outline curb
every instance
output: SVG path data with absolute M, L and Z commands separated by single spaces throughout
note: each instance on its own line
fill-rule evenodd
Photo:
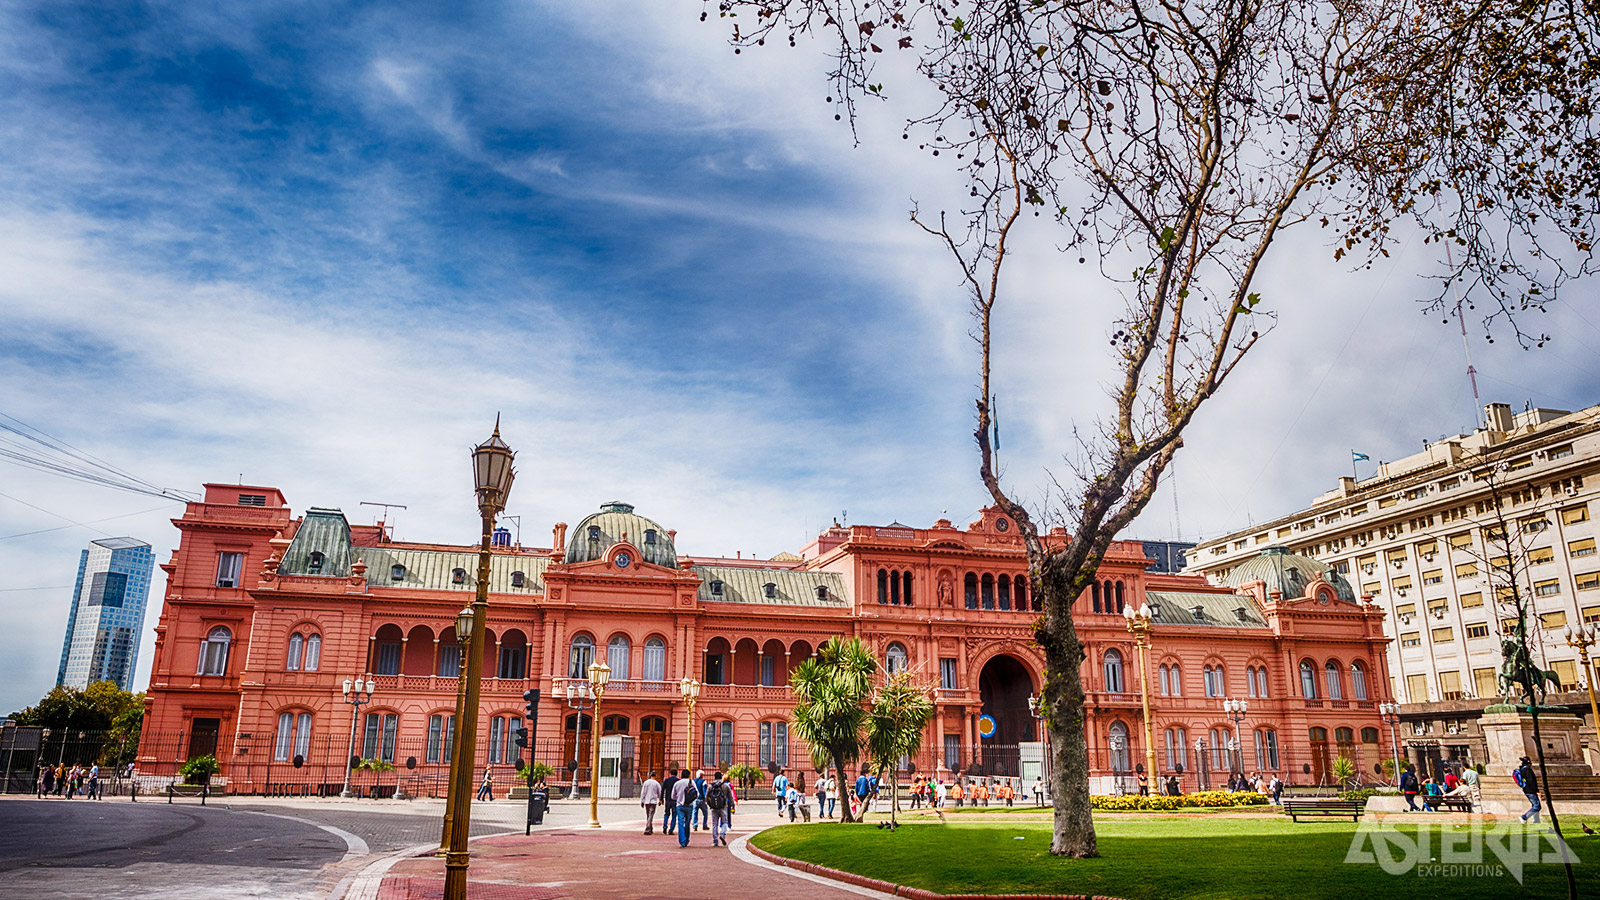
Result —
M 911 900 L 1120 900 L 1113 897 L 1079 894 L 944 894 L 894 883 L 799 860 L 783 857 L 765 850 L 749 842 L 750 834 L 746 839 L 745 846 L 751 854 L 770 863 L 813 875 Z
M 377 900 L 383 879 L 392 867 L 403 860 L 435 855 L 440 848 L 436 841 L 391 852 L 383 856 L 342 880 L 328 895 L 328 900 Z M 517 834 L 514 830 L 470 836 L 469 843 L 480 839 Z

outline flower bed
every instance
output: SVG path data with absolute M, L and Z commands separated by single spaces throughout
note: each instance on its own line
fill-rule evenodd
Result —
M 1231 792 L 1225 791 L 1206 791 L 1175 796 L 1163 795 L 1142 796 L 1138 795 L 1110 796 L 1091 796 L 1091 804 L 1094 809 L 1109 810 L 1172 810 L 1188 808 L 1221 808 L 1263 805 L 1267 803 L 1266 795 L 1252 791 Z

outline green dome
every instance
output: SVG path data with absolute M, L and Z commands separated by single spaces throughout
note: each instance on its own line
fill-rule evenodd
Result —
M 657 522 L 636 514 L 632 505 L 621 501 L 611 501 L 601 506 L 600 511 L 585 518 L 570 534 L 565 554 L 565 563 L 583 562 L 602 558 L 611 546 L 624 540 L 640 549 L 645 561 L 662 567 L 677 568 L 675 549 L 670 534 Z
M 1279 590 L 1285 599 L 1303 596 L 1314 575 L 1320 572 L 1323 580 L 1334 587 L 1339 599 L 1351 603 L 1357 602 L 1354 587 L 1327 564 L 1314 559 L 1296 554 L 1281 546 L 1268 546 L 1260 555 L 1242 562 L 1229 571 L 1223 580 L 1230 587 L 1238 587 L 1257 580 L 1266 582 L 1268 592 Z

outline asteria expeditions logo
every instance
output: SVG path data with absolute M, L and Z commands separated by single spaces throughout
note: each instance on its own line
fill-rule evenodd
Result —
M 1428 822 L 1400 829 L 1373 816 L 1362 821 L 1353 838 L 1344 862 L 1354 864 L 1376 864 L 1389 875 L 1413 873 L 1418 877 L 1500 877 L 1508 872 L 1521 885 L 1525 866 L 1543 864 L 1580 863 L 1579 859 L 1557 834 L 1504 821 L 1489 826 L 1477 821 L 1466 827 L 1436 826 Z

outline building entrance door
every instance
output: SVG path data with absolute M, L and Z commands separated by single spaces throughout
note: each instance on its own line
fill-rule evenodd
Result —
M 979 743 L 983 768 L 985 775 L 1020 775 L 1019 744 L 1036 740 L 1035 723 L 1028 706 L 1028 699 L 1034 691 L 1034 682 L 1025 666 L 1014 657 L 1001 653 L 985 663 L 979 678 L 979 688 L 983 714 L 990 717 L 995 725 L 993 734 L 986 738 L 980 736 Z
M 192 722 L 188 745 L 188 758 L 193 759 L 200 756 L 215 756 L 217 751 L 220 731 L 220 718 L 194 718 Z
M 647 773 L 661 773 L 665 765 L 665 748 L 667 728 L 666 718 L 659 716 L 646 716 L 641 718 L 637 747 L 638 761 L 637 769 L 641 778 Z

